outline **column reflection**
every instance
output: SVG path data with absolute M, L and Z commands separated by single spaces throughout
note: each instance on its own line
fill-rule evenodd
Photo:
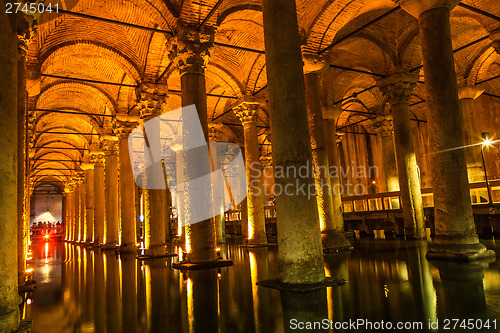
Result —
M 440 281 L 436 282 L 437 298 L 437 314 L 442 327 L 443 319 L 460 318 L 487 319 L 487 307 L 483 285 L 484 271 L 488 266 L 488 261 L 468 264 L 462 264 L 450 262 L 445 262 L 433 263 L 439 270 Z
M 137 328 L 137 292 L 136 288 L 137 284 L 137 261 L 135 257 L 135 253 L 130 253 L 120 255 L 121 263 L 121 287 L 122 309 L 123 312 L 122 317 L 122 326 L 124 332 L 135 332 Z
M 121 332 L 121 308 L 122 308 L 120 300 L 120 285 L 121 281 L 120 276 L 121 270 L 119 261 L 113 251 L 106 251 L 104 254 L 104 270 L 106 291 L 105 293 L 107 302 L 106 303 L 106 326 L 107 332 Z

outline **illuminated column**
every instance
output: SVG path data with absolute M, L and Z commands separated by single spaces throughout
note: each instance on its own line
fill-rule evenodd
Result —
M 176 152 L 176 165 L 175 163 L 176 171 L 176 181 L 177 185 L 176 192 L 177 219 L 177 237 L 176 241 L 179 243 L 185 242 L 185 226 L 184 215 L 185 217 L 184 208 L 184 185 L 182 181 L 184 178 L 183 163 L 183 155 L 182 151 L 178 151 L 180 152 Z
M 81 207 L 80 203 L 81 195 L 81 188 L 82 180 L 78 174 L 75 177 L 75 186 L 74 205 L 74 209 L 75 215 L 74 213 L 73 235 L 73 241 L 75 242 L 79 242 L 80 238 L 80 232 L 81 210 L 80 212 Z
M 116 247 L 119 243 L 118 226 L 119 221 L 118 206 L 118 146 L 117 144 L 118 138 L 114 136 L 104 136 L 102 145 L 105 153 L 105 232 L 105 242 L 104 249 L 116 249 Z
M 352 246 L 343 233 L 344 233 L 344 229 L 343 210 L 341 197 L 342 191 L 340 176 L 341 175 L 337 149 L 336 122 L 342 110 L 328 107 L 324 107 L 322 110 L 323 126 L 325 138 L 325 147 L 327 154 L 329 169 L 329 177 L 331 186 L 331 190 L 333 209 L 333 216 L 331 225 L 329 230 L 332 238 L 337 238 L 337 244 L 343 244 L 343 249 L 352 249 Z
M 217 242 L 219 244 L 225 242 L 225 225 L 224 202 L 224 184 L 219 182 L 213 182 L 214 213 L 214 217 L 216 226 L 216 230 Z M 217 132 L 221 129 L 223 125 L 214 123 L 209 123 L 209 142 L 217 142 Z M 215 171 L 217 163 L 216 162 L 218 158 L 218 153 L 219 153 L 215 147 L 210 146 L 212 172 Z M 222 207 L 217 207 L 219 203 Z M 216 175 L 214 172 L 212 175 Z
M 183 107 L 195 104 L 207 144 L 208 140 L 207 101 L 206 93 L 205 72 L 214 40 L 214 31 L 212 27 L 205 26 L 202 31 L 198 31 L 195 26 L 179 27 L 178 33 L 169 42 L 170 57 L 178 69 L 181 77 L 181 98 Z M 192 263 L 212 262 L 217 260 L 216 245 L 216 229 L 214 219 L 208 219 L 200 222 L 191 220 L 192 216 L 191 212 L 195 210 L 199 202 L 192 202 L 189 198 L 194 197 L 195 191 L 198 198 L 203 197 L 202 201 L 204 205 L 212 203 L 212 195 L 210 186 L 205 186 L 194 189 L 189 181 L 211 173 L 209 153 L 205 153 L 184 151 L 183 162 L 185 167 L 184 178 L 184 211 L 186 242 L 186 248 L 189 253 L 188 260 Z M 185 144 L 189 144 L 188 132 L 183 138 Z
M 73 176 L 69 181 L 68 184 L 70 197 L 68 200 L 68 204 L 70 216 L 70 218 L 67 226 L 69 238 L 68 239 L 69 242 L 74 242 L 75 240 L 75 218 L 76 214 L 75 207 L 75 198 L 77 189 L 77 185 Z
M 413 1 L 405 0 L 400 1 L 402 8 L 414 16 L 418 17 L 423 60 L 424 76 L 428 95 L 430 144 L 435 217 L 435 242 L 426 256 L 430 259 L 437 259 L 469 261 L 496 255 L 492 251 L 488 251 L 485 246 L 480 243 L 476 233 L 470 197 L 464 149 L 453 149 L 463 145 L 462 118 L 460 111 L 451 37 L 450 20 L 450 10 L 458 4 L 460 0 L 453 0 Z
M 396 163 L 393 133 L 394 130 L 392 117 L 388 114 L 383 114 L 376 117 L 374 122 L 375 130 L 380 139 L 383 155 L 383 169 L 386 184 L 385 191 L 390 192 L 399 191 L 399 183 Z
M 317 205 L 315 197 L 299 191 L 302 185 L 307 191 L 314 187 L 314 178 L 309 174 L 305 177 L 277 177 L 277 169 L 291 167 L 297 169 L 312 164 L 312 154 L 307 122 L 307 112 L 304 77 L 302 68 L 301 43 L 298 28 L 296 5 L 294 0 L 263 0 L 263 17 L 270 105 L 271 127 L 273 146 L 273 161 L 276 186 L 284 190 L 287 185 L 295 189 L 293 195 L 276 195 L 278 240 L 278 258 L 280 269 L 280 281 L 284 283 L 299 284 L 319 283 L 325 280 L 321 235 L 317 213 Z
M 249 99 L 248 101 L 243 100 L 234 110 L 243 125 L 244 135 L 245 159 L 245 163 L 247 186 L 248 237 L 248 245 L 256 245 L 267 244 L 266 228 L 265 223 L 263 188 L 263 180 L 260 159 L 257 124 L 257 113 L 260 107 L 258 103 Z
M 309 54 L 305 54 L 303 58 L 304 63 L 306 95 L 309 131 L 311 140 L 316 196 L 320 226 L 322 237 L 322 245 L 324 251 L 332 251 L 347 250 L 351 249 L 351 245 L 342 233 L 343 225 L 336 224 L 335 218 L 342 214 L 341 206 L 334 207 L 334 199 L 332 195 L 332 185 L 330 175 L 330 165 L 328 159 L 328 154 L 325 141 L 325 131 L 322 111 L 320 74 L 329 66 L 327 59 Z M 335 131 L 330 134 L 334 137 Z M 340 209 L 340 211 L 335 211 L 335 208 Z
M 7 15 L 3 10 L 0 14 L 0 40 L 2 47 L 0 54 L 0 76 L 2 80 L 0 84 L 0 112 L 2 121 L 0 123 L 0 141 L 2 145 L 0 152 L 2 160 L 0 167 L 0 174 L 2 181 L 0 188 L 0 261 L 0 306 L 0 332 L 12 332 L 17 330 L 19 326 L 19 310 L 20 298 L 18 294 L 18 275 L 17 269 L 18 265 L 17 248 L 18 231 L 16 222 L 18 218 L 17 201 L 17 127 L 17 116 L 18 112 L 17 97 L 17 51 L 18 41 L 11 23 L 15 26 L 20 17 L 12 14 Z
M 422 239 L 426 237 L 424 214 L 418 170 L 416 160 L 410 116 L 409 101 L 411 97 L 411 93 L 418 81 L 420 75 L 412 75 L 403 72 L 396 73 L 378 82 L 380 90 L 385 96 L 390 104 L 394 127 L 394 137 L 399 180 L 401 202 L 402 206 L 405 228 L 405 234 L 407 238 Z
M 151 188 L 151 186 L 158 186 L 157 182 L 162 181 L 162 185 L 167 186 L 161 163 L 155 163 L 148 167 L 148 172 L 144 176 L 145 183 L 142 187 L 142 191 L 144 203 L 144 248 L 146 256 L 160 256 L 166 253 L 165 242 L 165 219 L 164 215 L 165 211 L 164 207 L 166 203 L 165 197 L 166 189 Z M 140 98 L 136 107 L 140 110 L 141 122 L 141 127 L 150 120 L 160 115 L 166 107 L 167 99 L 167 87 L 158 85 L 144 84 L 139 87 L 136 93 Z M 147 131 L 143 131 L 145 136 L 150 136 L 145 138 L 144 154 L 148 154 L 152 154 L 153 144 L 152 140 L 161 139 L 160 130 L 161 132 L 160 121 L 155 120 L 148 123 Z M 154 160 L 153 155 L 148 156 L 144 156 L 144 160 Z
M 171 217 L 172 211 L 171 207 L 172 203 L 172 198 L 171 193 L 169 188 L 167 186 L 167 189 L 164 194 L 165 196 L 164 210 L 163 214 L 164 218 L 165 234 L 165 242 L 167 243 L 171 241 L 172 232 L 171 227 Z
M 65 240 L 67 241 L 71 241 L 72 234 L 71 233 L 71 227 L 73 223 L 73 215 L 74 193 L 74 187 L 70 180 L 68 181 L 65 187 L 66 196 L 65 205 L 67 217 L 65 223 Z
M 120 228 L 120 252 L 137 252 L 135 201 L 135 182 L 133 174 L 129 152 L 128 137 L 133 129 L 137 126 L 137 121 L 136 117 L 128 116 L 124 114 L 117 114 L 117 129 L 119 141 L 119 164 L 120 176 L 119 180 L 120 189 L 121 221 Z
M 82 163 L 81 168 L 85 170 L 85 211 L 86 213 L 85 230 L 83 242 L 87 244 L 91 243 L 93 238 L 94 222 L 94 185 L 94 166 L 90 163 Z
M 94 191 L 94 219 L 93 240 L 94 246 L 102 246 L 104 235 L 105 213 L 105 186 L 104 171 L 105 165 L 104 152 L 95 148 L 90 151 L 90 159 L 94 166 L 94 177 L 92 186 Z
M 81 180 L 80 189 L 80 213 L 79 218 L 80 216 L 79 233 L 79 240 L 80 244 L 85 242 L 86 222 L 87 219 L 86 214 L 86 189 L 88 181 L 88 180 L 85 176 L 85 172 L 79 172 Z
M 26 63 L 28 40 L 30 34 L 27 25 L 24 32 L 18 31 L 18 43 L 17 72 L 17 105 L 18 109 L 17 126 L 18 135 L 17 142 L 18 155 L 17 164 L 18 170 L 17 174 L 18 200 L 17 208 L 18 212 L 17 224 L 18 226 L 18 269 L 19 285 L 24 284 L 25 273 L 26 265 L 27 241 L 29 237 L 29 226 L 26 225 L 26 214 L 30 215 L 26 210 L 26 200 L 25 196 L 26 178 L 26 161 L 27 157 L 25 148 L 27 144 L 25 123 L 27 114 L 26 68 Z
M 458 92 L 460 108 L 463 118 L 464 140 L 464 145 L 469 146 L 465 148 L 466 160 L 467 165 L 469 182 L 478 182 L 484 180 L 484 174 L 482 168 L 480 151 L 480 147 L 474 144 L 480 143 L 481 141 L 480 131 L 477 129 L 476 122 L 477 115 L 475 113 L 474 100 L 480 96 L 484 91 L 475 86 L 467 85 L 458 86 Z

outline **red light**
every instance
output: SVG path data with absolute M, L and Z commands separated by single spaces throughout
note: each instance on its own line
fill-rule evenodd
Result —
M 49 234 L 47 234 L 44 236 L 46 240 L 47 239 L 50 237 Z

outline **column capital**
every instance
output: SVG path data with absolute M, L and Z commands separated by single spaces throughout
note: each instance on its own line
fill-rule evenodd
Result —
M 104 151 L 103 151 L 96 145 L 92 145 L 90 150 L 89 157 L 90 162 L 94 167 L 97 166 L 104 166 L 105 161 L 104 156 Z
M 330 62 L 330 57 L 328 56 L 319 55 L 306 52 L 303 49 L 302 57 L 304 74 L 321 74 L 328 69 Z
M 267 155 L 260 156 L 260 163 L 262 168 L 264 168 L 272 166 L 272 154 L 265 154 Z
M 117 112 L 116 117 L 116 123 L 117 135 L 119 138 L 128 136 L 137 126 L 140 119 L 138 116 L 132 116 L 125 114 L 118 114 Z
M 137 102 L 137 107 L 140 113 L 141 119 L 147 120 L 153 117 L 161 114 L 165 109 L 167 105 L 168 95 L 168 90 L 167 86 L 163 85 L 148 83 L 141 83 L 136 90 Z
M 411 97 L 411 93 L 416 86 L 419 79 L 419 74 L 409 74 L 406 72 L 398 72 L 377 81 L 378 86 L 383 95 L 387 98 L 388 102 L 391 106 L 394 105 L 404 103 L 408 103 Z
M 460 0 L 392 0 L 395 4 L 399 5 L 407 12 L 411 15 L 417 18 L 423 13 L 429 10 L 439 8 L 446 8 L 450 11 L 462 1 Z
M 197 26 L 185 25 L 181 25 L 177 33 L 167 41 L 167 48 L 169 53 L 169 57 L 175 64 L 179 70 L 181 76 L 188 73 L 191 74 L 199 74 L 204 75 L 206 67 L 208 63 L 215 38 L 215 28 L 205 25 L 201 31 L 197 30 Z
M 469 85 L 458 86 L 458 95 L 460 100 L 465 99 L 475 99 L 482 95 L 482 93 L 486 90 L 477 88 L 477 86 Z
M 101 148 L 104 153 L 105 156 L 116 154 L 118 150 L 118 136 L 106 135 L 101 137 Z
M 68 181 L 65 185 L 64 192 L 67 193 L 72 193 L 75 189 L 75 184 L 72 180 Z
M 393 123 L 392 116 L 388 114 L 383 114 L 385 115 L 380 115 L 376 117 L 373 124 L 375 129 L 376 134 L 378 134 L 382 137 L 385 137 L 392 136 L 394 128 L 393 127 Z
M 85 172 L 83 171 L 77 171 L 75 177 L 74 175 L 73 181 L 75 185 L 76 186 L 77 186 L 83 183 L 85 176 Z
M 326 120 L 337 121 L 343 111 L 340 107 L 334 106 L 323 106 L 322 109 L 323 119 Z
M 27 60 L 28 46 L 32 41 L 34 36 L 34 32 L 32 28 L 32 21 L 22 12 L 18 12 L 16 19 L 16 32 L 18 39 L 18 55 L 24 58 L 25 62 Z
M 223 124 L 217 123 L 209 123 L 208 126 L 209 141 L 212 142 L 216 142 L 218 137 L 218 132 L 220 132 L 223 126 Z
M 240 120 L 242 124 L 243 125 L 248 124 L 255 121 L 255 117 L 260 107 L 260 105 L 257 101 L 250 99 L 245 98 L 233 109 L 236 115 Z
M 336 142 L 337 146 L 340 145 L 340 144 L 342 141 L 345 135 L 345 133 L 337 133 L 335 134 L 336 136 Z
M 83 171 L 92 170 L 94 169 L 94 165 L 90 162 L 82 162 L 80 165 L 80 167 Z

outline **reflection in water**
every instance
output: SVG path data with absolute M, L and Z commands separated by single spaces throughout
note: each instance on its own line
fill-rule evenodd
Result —
M 320 321 L 327 319 L 339 322 L 361 318 L 373 321 L 420 321 L 425 323 L 446 318 L 500 319 L 500 266 L 498 262 L 472 265 L 429 264 L 425 258 L 427 242 L 378 241 L 369 240 L 356 242 L 356 250 L 350 253 L 325 254 L 325 270 L 328 276 L 346 279 L 348 284 L 304 294 L 285 293 L 256 286 L 255 282 L 278 277 L 277 251 L 275 247 L 248 249 L 229 244 L 221 249 L 221 256 L 234 260 L 234 267 L 186 272 L 173 269 L 170 264 L 180 258 L 169 258 L 139 261 L 132 255 L 118 255 L 113 252 L 62 243 L 33 244 L 34 278 L 39 284 L 33 294 L 24 295 L 33 302 L 22 309 L 23 317 L 33 319 L 33 332 L 123 332 L 222 333 L 253 332 L 257 333 L 297 331 L 290 326 L 290 321 Z M 170 252 L 181 253 L 181 248 L 171 248 Z M 352 332 L 347 329 L 334 332 Z

